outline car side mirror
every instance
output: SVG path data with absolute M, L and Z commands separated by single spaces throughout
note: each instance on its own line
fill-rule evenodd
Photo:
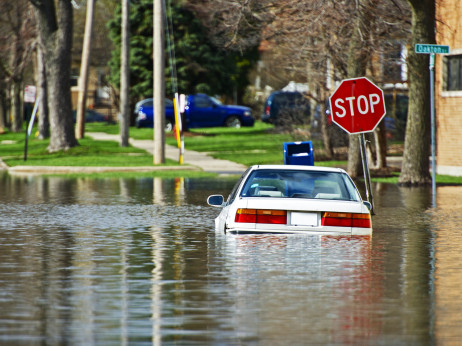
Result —
M 371 203 L 367 201 L 363 201 L 363 203 L 368 209 L 370 212 L 372 209 L 372 205 Z
M 207 202 L 210 206 L 219 207 L 223 207 L 224 205 L 224 197 L 221 195 L 212 195 L 207 198 Z

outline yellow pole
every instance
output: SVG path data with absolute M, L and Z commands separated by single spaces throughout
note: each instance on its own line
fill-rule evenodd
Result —
M 181 118 L 179 113 L 178 100 L 178 95 L 179 94 L 175 93 L 175 97 L 173 101 L 174 103 L 175 123 L 175 128 L 177 143 L 178 148 L 180 149 L 179 158 L 179 162 L 182 166 L 183 162 L 183 159 L 182 140 L 182 129 Z

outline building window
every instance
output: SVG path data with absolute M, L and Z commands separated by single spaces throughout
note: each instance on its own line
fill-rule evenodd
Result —
M 450 55 L 444 57 L 444 91 L 462 91 L 462 55 Z

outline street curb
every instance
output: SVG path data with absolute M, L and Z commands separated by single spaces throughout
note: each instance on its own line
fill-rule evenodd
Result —
M 82 173 L 86 174 L 95 173 L 110 173 L 114 172 L 119 173 L 127 172 L 131 173 L 165 171 L 176 171 L 180 170 L 183 171 L 187 170 L 192 171 L 199 171 L 198 167 L 188 166 L 145 166 L 123 167 L 91 167 L 69 166 L 15 166 L 7 168 L 9 174 L 14 175 L 32 175 L 55 174 L 75 174 Z
M 8 170 L 9 168 L 2 160 L 0 157 L 0 171 L 4 170 Z

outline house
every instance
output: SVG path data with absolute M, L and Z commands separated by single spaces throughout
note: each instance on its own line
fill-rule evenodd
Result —
M 93 63 L 89 68 L 86 105 L 87 109 L 91 109 L 99 113 L 108 117 L 109 119 L 114 120 L 117 114 L 117 110 L 114 105 L 106 78 L 108 74 L 108 68 L 105 66 L 96 66 Z M 80 60 L 73 61 L 72 70 L 73 74 L 71 77 L 71 89 L 72 105 L 73 111 L 77 109 L 79 89 L 78 82 L 79 84 L 79 79 L 78 74 L 80 70 Z
M 437 55 L 435 65 L 435 105 L 436 121 L 437 165 L 436 169 L 438 174 L 457 176 L 462 176 L 462 62 L 462 2 L 459 0 L 437 0 L 436 12 L 437 26 L 437 34 L 436 38 L 437 44 L 450 46 L 450 54 L 444 55 Z

